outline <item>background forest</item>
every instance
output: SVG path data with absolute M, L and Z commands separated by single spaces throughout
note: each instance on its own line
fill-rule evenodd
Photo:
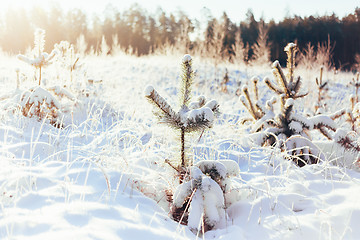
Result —
M 353 13 L 341 18 L 335 15 L 301 17 L 297 16 L 288 16 L 279 22 L 272 21 L 264 22 L 261 18 L 257 21 L 252 11 L 248 10 L 244 20 L 238 23 L 232 22 L 225 12 L 220 19 L 214 18 L 209 10 L 205 9 L 203 13 L 204 17 L 202 21 L 192 19 L 183 12 L 167 13 L 160 8 L 154 13 L 150 13 L 135 3 L 133 6 L 122 12 L 109 4 L 101 15 L 88 15 L 80 9 L 65 11 L 55 5 L 49 9 L 35 7 L 29 10 L 21 9 L 9 9 L 1 16 L 0 25 L 0 45 L 3 51 L 11 53 L 23 52 L 30 47 L 33 42 L 33 33 L 35 28 L 41 28 L 45 30 L 47 35 L 45 50 L 48 51 L 53 48 L 55 43 L 65 40 L 77 45 L 79 51 L 90 53 L 99 53 L 101 48 L 108 48 L 108 54 L 112 54 L 115 49 L 120 49 L 129 53 L 139 55 L 151 54 L 160 51 L 164 53 L 170 49 L 199 55 L 210 58 L 219 57 L 223 60 L 232 62 L 236 60 L 246 63 L 263 58 L 266 63 L 278 59 L 283 66 L 286 60 L 286 56 L 283 49 L 288 42 L 297 42 L 300 52 L 307 53 L 309 63 L 317 52 L 322 51 L 331 56 L 324 64 L 328 67 L 334 66 L 338 69 L 358 71 L 360 60 L 360 9 L 356 8 Z

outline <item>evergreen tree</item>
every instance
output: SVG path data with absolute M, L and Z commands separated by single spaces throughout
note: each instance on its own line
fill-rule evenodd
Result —
M 180 183 L 182 183 L 186 172 L 186 168 L 192 165 L 191 160 L 186 155 L 186 133 L 202 131 L 212 126 L 214 118 L 214 114 L 218 113 L 218 103 L 214 100 L 207 102 L 203 96 L 199 97 L 198 101 L 191 102 L 191 87 L 193 83 L 194 73 L 192 66 L 192 59 L 190 55 L 185 55 L 182 60 L 182 74 L 181 76 L 182 80 L 180 102 L 180 109 L 177 113 L 173 109 L 159 94 L 152 86 L 148 86 L 145 90 L 145 96 L 151 103 L 155 105 L 158 111 L 156 114 L 160 121 L 167 124 L 180 132 L 180 143 L 181 147 L 180 154 L 180 164 L 174 168 L 177 170 L 180 176 Z

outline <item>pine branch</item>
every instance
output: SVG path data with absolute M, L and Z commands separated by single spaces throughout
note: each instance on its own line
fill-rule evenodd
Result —
M 256 102 L 255 105 L 258 111 L 259 113 L 260 111 L 260 115 L 261 117 L 265 115 L 266 111 L 263 107 L 259 102 Z
M 332 140 L 333 138 L 331 134 L 327 131 L 327 129 L 322 126 L 319 126 L 318 128 L 321 134 L 322 133 L 328 140 Z
M 148 86 L 145 90 L 145 97 L 152 103 L 158 107 L 158 108 L 164 116 L 164 120 L 172 125 L 179 122 L 179 118 L 177 114 L 175 113 L 171 107 L 166 101 L 165 99 L 161 97 L 158 93 L 152 86 Z
M 347 112 L 346 109 L 342 109 L 328 116 L 333 120 L 337 119 L 339 118 L 345 114 Z
M 284 91 L 278 88 L 277 89 L 277 85 L 276 87 L 273 82 L 271 82 L 269 78 L 265 78 L 265 80 L 264 80 L 266 85 L 270 88 L 269 89 L 280 95 L 280 94 L 284 94 Z
M 292 96 L 293 99 L 302 98 L 308 95 L 310 93 L 308 92 L 304 93 L 298 95 Z
M 252 80 L 254 87 L 255 100 L 257 101 L 259 100 L 258 89 L 257 84 L 259 80 L 257 77 L 253 77 Z
M 295 55 L 297 51 L 297 47 L 296 44 L 292 43 L 289 43 L 284 49 L 287 54 L 287 64 L 288 74 L 289 84 L 291 84 L 293 82 L 294 78 L 295 60 Z
M 292 88 L 295 93 L 292 95 L 296 95 L 300 89 L 300 88 L 302 84 L 302 82 L 300 76 L 299 76 L 296 81 L 293 87 Z
M 193 81 L 194 73 L 192 69 L 192 59 L 190 55 L 186 55 L 183 57 L 182 64 L 182 76 L 181 74 L 182 80 L 182 85 L 181 90 L 182 94 L 181 103 L 182 106 L 188 106 L 189 103 L 191 99 L 191 88 Z
M 251 109 L 247 102 L 246 97 L 243 95 L 241 95 L 240 98 L 239 98 L 242 103 L 248 111 L 253 118 L 254 119 L 256 120 L 256 116 L 252 110 L 251 112 Z
M 248 107 L 249 107 L 248 109 L 250 113 L 254 118 L 256 120 L 260 118 L 258 115 L 257 111 L 256 111 L 253 103 L 251 99 L 249 94 L 248 89 L 245 85 L 242 89 L 245 97 L 248 103 Z
M 347 133 L 344 130 L 340 129 L 335 134 L 334 138 L 335 142 L 342 146 L 344 149 L 355 152 L 360 152 L 360 146 L 356 141 L 355 139 L 351 138 L 351 136 Z
M 283 72 L 279 62 L 276 60 L 273 64 L 273 69 L 274 67 L 273 73 L 277 80 L 279 84 L 283 89 L 283 92 L 287 95 L 285 96 L 289 97 L 291 96 L 291 92 L 288 86 L 288 84 L 285 76 Z

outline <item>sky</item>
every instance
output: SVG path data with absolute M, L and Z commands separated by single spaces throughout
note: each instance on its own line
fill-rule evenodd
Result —
M 126 9 L 136 2 L 150 13 L 155 13 L 160 6 L 166 12 L 175 12 L 182 9 L 191 18 L 197 18 L 199 21 L 204 15 L 204 7 L 208 8 L 213 16 L 219 18 L 225 10 L 232 21 L 239 22 L 245 19 L 247 10 L 251 8 L 257 20 L 262 17 L 267 21 L 271 20 L 280 21 L 286 16 L 300 15 L 303 16 L 331 14 L 334 12 L 337 16 L 342 17 L 350 13 L 353 13 L 356 7 L 360 7 L 360 0 L 303 0 L 299 1 L 277 0 L 182 0 L 178 1 L 168 0 L 139 0 L 135 1 L 131 0 L 0 0 L 1 5 L 1 9 L 6 9 L 10 6 L 17 7 L 17 6 L 30 7 L 34 5 L 49 6 L 52 2 L 56 2 L 65 10 L 73 8 L 79 8 L 91 14 L 102 14 L 107 5 L 111 4 L 121 11 Z

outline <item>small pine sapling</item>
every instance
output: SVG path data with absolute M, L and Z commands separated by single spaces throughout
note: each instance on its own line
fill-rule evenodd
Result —
M 295 55 L 298 50 L 296 44 L 290 42 L 284 49 L 287 54 L 287 65 L 288 73 L 286 78 L 281 67 L 279 61 L 275 61 L 272 66 L 273 68 L 273 73 L 277 81 L 277 85 L 269 80 L 271 79 L 266 78 L 265 81 L 266 84 L 269 88 L 280 96 L 282 105 L 284 105 L 287 99 L 292 98 L 290 99 L 295 99 L 304 97 L 309 93 L 301 93 L 300 90 L 301 84 L 302 84 L 300 76 L 295 79 L 294 75 L 295 63 Z
M 232 176 L 239 176 L 240 172 L 238 164 L 234 161 L 230 160 L 208 161 L 205 160 L 198 163 L 189 170 L 190 174 L 186 176 L 185 181 L 176 188 L 171 209 L 171 217 L 182 224 L 187 224 L 192 232 L 204 234 L 207 231 L 218 228 L 224 227 L 226 223 L 226 213 L 225 209 L 230 206 L 233 201 L 231 179 Z
M 349 83 L 355 87 L 355 97 L 354 101 L 355 100 L 353 105 L 354 105 L 359 102 L 358 89 L 359 91 L 360 83 L 360 74 L 359 72 L 356 73 L 356 77 L 352 78 L 352 81 Z
M 307 95 L 307 93 L 300 92 L 301 82 L 300 77 L 294 78 L 295 60 L 295 55 L 297 51 L 297 46 L 293 43 L 289 43 L 285 48 L 287 55 L 287 67 L 288 73 L 286 77 L 278 61 L 273 62 L 273 73 L 277 81 L 276 84 L 266 77 L 264 81 L 268 87 L 278 95 L 281 101 L 280 113 L 274 115 L 272 106 L 273 100 L 268 105 L 268 113 L 260 107 L 253 104 L 250 97 L 245 88 L 244 95 L 241 100 L 252 116 L 256 121 L 252 129 L 253 132 L 263 130 L 257 142 L 261 145 L 278 145 L 282 150 L 287 152 L 298 166 L 302 166 L 309 164 L 317 163 L 320 159 L 324 160 L 325 158 L 318 148 L 311 142 L 310 131 L 316 129 L 320 131 L 327 139 L 332 140 L 333 136 L 328 130 L 336 132 L 336 125 L 334 121 L 336 117 L 332 118 L 326 115 L 318 115 L 311 118 L 307 118 L 297 113 L 294 108 L 294 101 Z M 262 118 L 267 115 L 266 119 Z
M 354 95 L 350 95 L 349 99 L 351 106 L 351 108 L 346 109 L 342 109 L 338 112 L 341 112 L 343 116 L 344 115 L 345 115 L 345 119 L 351 126 L 352 131 L 357 132 L 355 133 L 359 134 L 360 110 L 360 103 L 356 103 L 356 98 Z
M 191 162 L 186 156 L 186 141 L 185 137 L 186 133 L 195 132 L 202 132 L 206 129 L 212 126 L 215 114 L 217 114 L 219 110 L 219 104 L 214 100 L 206 102 L 205 96 L 199 97 L 198 101 L 190 102 L 191 98 L 191 86 L 193 82 L 194 74 L 192 67 L 192 59 L 190 55 L 185 55 L 182 60 L 182 82 L 180 102 L 180 109 L 177 113 L 173 109 L 159 93 L 151 86 L 146 87 L 145 92 L 145 96 L 149 101 L 150 103 L 154 104 L 158 111 L 154 114 L 159 118 L 159 121 L 167 124 L 180 132 L 180 143 L 181 147 L 180 154 L 180 165 L 174 168 L 177 170 L 180 176 L 180 183 L 182 183 L 187 167 L 191 166 Z
M 33 54 L 34 54 L 33 58 L 30 58 L 24 55 L 19 54 L 17 57 L 18 59 L 27 63 L 33 66 L 39 72 L 38 76 L 39 86 L 41 85 L 42 75 L 42 68 L 43 68 L 51 64 L 53 59 L 57 53 L 57 52 L 58 51 L 54 50 L 49 54 L 45 52 L 44 53 L 45 41 L 45 30 L 41 29 L 36 29 L 35 33 L 34 34 L 34 45 Z
M 327 87 L 328 85 L 328 81 L 324 81 L 323 78 L 323 71 L 324 67 L 322 66 L 320 69 L 320 75 L 318 79 L 316 76 L 316 84 L 318 89 L 317 93 L 318 93 L 317 99 L 317 103 L 315 105 L 315 113 L 322 113 L 326 106 L 326 104 L 324 101 L 324 100 L 326 97 L 326 93 L 328 89 Z
M 60 63 L 61 63 L 62 67 L 68 70 L 69 70 L 70 82 L 71 83 L 73 83 L 73 73 L 74 71 L 82 66 L 79 62 L 79 55 L 75 53 L 75 50 L 73 45 L 66 41 L 62 41 L 58 44 L 55 44 L 55 48 L 59 53 L 57 58 Z
M 226 93 L 228 92 L 227 85 L 229 81 L 229 77 L 227 68 L 225 68 L 225 74 L 222 81 L 221 82 L 221 91 Z

